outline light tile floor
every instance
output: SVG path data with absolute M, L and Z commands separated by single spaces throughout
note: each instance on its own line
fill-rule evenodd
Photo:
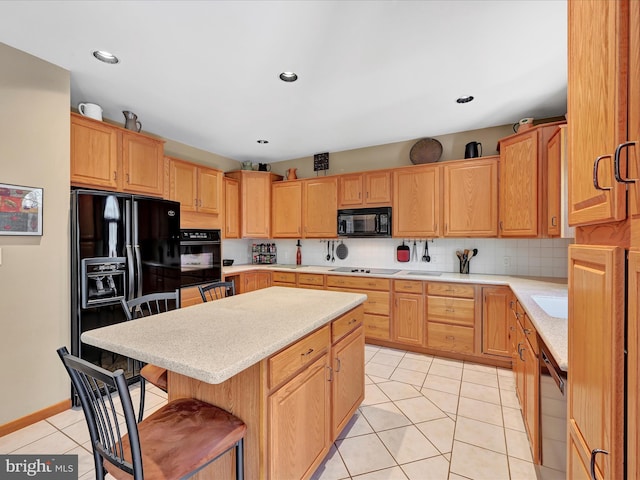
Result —
M 368 345 L 366 349 L 365 400 L 332 447 L 326 459 L 313 476 L 313 480 L 431 480 L 456 480 L 465 479 L 488 480 L 537 480 L 536 471 L 531 461 L 531 454 L 515 390 L 514 376 L 510 370 Z M 74 408 L 0 438 L 0 453 L 77 453 L 79 457 L 79 479 L 84 480 L 94 478 L 93 462 L 87 429 L 81 409 Z M 152 386 L 147 389 L 146 416 L 166 402 L 166 394 Z M 136 406 L 140 389 L 134 385 L 132 395 Z

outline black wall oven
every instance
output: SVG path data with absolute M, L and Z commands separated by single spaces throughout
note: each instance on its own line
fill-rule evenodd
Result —
M 221 230 L 216 229 L 208 230 L 182 229 L 180 235 L 181 287 L 193 286 L 205 283 L 220 281 L 222 276 Z

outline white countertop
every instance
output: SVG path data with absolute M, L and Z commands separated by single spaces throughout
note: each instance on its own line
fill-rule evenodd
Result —
M 546 314 L 531 297 L 535 295 L 559 297 L 567 297 L 567 279 L 548 277 L 539 277 L 535 278 L 500 275 L 468 274 L 450 273 L 444 272 L 438 276 L 432 275 L 433 272 L 425 271 L 423 275 L 408 274 L 417 271 L 412 269 L 401 270 L 397 273 L 392 275 L 376 275 L 370 274 L 333 272 L 331 266 L 304 266 L 296 268 L 249 264 L 227 267 L 223 267 L 223 275 L 232 275 L 246 271 L 260 269 L 280 271 L 325 274 L 335 275 L 368 276 L 381 278 L 417 280 L 437 282 L 448 282 L 471 283 L 485 285 L 508 285 L 514 293 L 533 323 L 539 335 L 562 370 L 568 372 L 568 319 L 552 317 Z
M 236 374 L 262 360 L 364 302 L 367 295 L 361 294 L 318 290 L 296 289 L 281 287 L 268 288 L 114 325 L 84 332 L 80 338 L 83 342 L 136 359 L 212 384 L 222 383 Z

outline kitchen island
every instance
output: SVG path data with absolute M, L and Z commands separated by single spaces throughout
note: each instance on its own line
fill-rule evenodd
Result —
M 222 407 L 241 418 L 248 426 L 245 442 L 245 478 L 308 478 L 325 456 L 332 442 L 364 399 L 364 344 L 362 303 L 367 299 L 365 294 L 272 287 L 265 289 L 86 332 L 82 336 L 83 342 L 166 368 L 168 372 L 169 400 L 182 397 L 198 398 Z M 233 478 L 231 452 L 193 478 Z

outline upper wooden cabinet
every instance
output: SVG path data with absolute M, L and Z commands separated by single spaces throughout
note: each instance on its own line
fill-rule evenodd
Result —
M 504 237 L 528 237 L 549 236 L 546 230 L 547 202 L 547 192 L 548 186 L 546 174 L 547 170 L 548 143 L 556 128 L 561 123 L 551 123 L 530 128 L 525 131 L 505 138 L 500 141 L 499 231 L 500 235 Z
M 271 208 L 271 185 L 273 181 L 282 179 L 282 177 L 268 172 L 242 170 L 227 172 L 225 175 L 239 181 L 240 211 L 241 226 L 240 230 L 242 238 L 270 238 Z
M 335 237 L 337 234 L 337 181 L 335 177 L 328 177 L 324 178 L 316 178 L 304 180 L 303 197 L 303 229 L 304 237 L 309 238 L 318 238 Z
M 71 185 L 133 193 L 162 196 L 164 187 L 163 141 L 123 129 L 119 127 L 71 113 L 71 150 L 70 181 Z
M 239 186 L 239 182 L 236 180 L 225 176 L 223 180 L 224 188 L 224 238 L 240 238 Z
M 609 222 L 626 219 L 626 185 L 614 179 L 614 156 L 617 146 L 627 140 L 627 116 L 629 40 L 637 42 L 633 35 L 629 36 L 629 5 L 637 2 L 621 1 L 610 2 L 584 1 L 569 1 L 568 6 L 569 25 L 568 34 L 568 110 L 569 224 L 574 225 L 585 225 Z M 633 90 L 637 90 L 637 84 L 633 84 Z M 638 56 L 636 43 L 636 51 L 632 55 Z
M 387 170 L 377 171 L 362 173 L 340 175 L 338 178 L 338 195 L 339 199 L 338 208 L 353 208 L 369 206 L 381 206 L 390 205 L 392 200 L 391 191 L 391 171 Z
M 392 177 L 393 181 L 393 237 L 436 237 L 440 235 L 440 183 L 441 167 L 433 165 L 394 169 Z
M 277 182 L 272 184 L 272 209 L 271 213 L 272 229 L 272 238 L 302 238 L 302 195 L 303 185 L 302 181 L 292 181 Z
M 220 171 L 191 163 L 168 157 L 170 167 L 170 199 L 181 202 L 181 212 L 195 212 L 215 214 L 221 213 L 222 197 L 222 178 L 224 174 Z
M 482 237 L 497 237 L 498 229 L 498 156 L 476 159 L 472 161 L 447 162 L 442 166 L 444 183 L 443 194 L 444 226 L 444 236 L 459 237 L 465 236 Z

